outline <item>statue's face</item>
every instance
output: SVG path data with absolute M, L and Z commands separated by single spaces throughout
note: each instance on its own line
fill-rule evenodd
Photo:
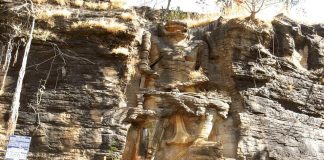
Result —
M 183 39 L 187 37 L 187 34 L 188 28 L 186 23 L 175 21 L 169 21 L 161 28 L 162 30 L 163 35 L 172 38 Z
M 167 22 L 164 27 L 167 32 L 176 33 L 187 33 L 187 25 L 183 23 L 171 21 L 172 22 Z

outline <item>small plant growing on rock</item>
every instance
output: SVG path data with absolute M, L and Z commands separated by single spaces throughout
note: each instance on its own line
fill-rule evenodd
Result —
M 34 34 L 35 39 L 39 39 L 40 40 L 45 41 L 49 39 L 59 39 L 56 34 L 49 30 L 46 30 L 38 28 L 39 29 L 35 29 L 33 34 Z
M 193 71 L 189 73 L 189 79 L 192 80 L 204 77 L 205 76 L 202 69 L 198 69 L 200 70 Z
M 116 153 L 117 151 L 118 153 L 118 148 L 116 146 L 117 144 L 115 140 L 112 140 L 110 145 L 109 148 L 111 149 L 108 150 L 108 154 L 110 158 L 110 159 L 115 160 L 119 160 L 120 159 Z

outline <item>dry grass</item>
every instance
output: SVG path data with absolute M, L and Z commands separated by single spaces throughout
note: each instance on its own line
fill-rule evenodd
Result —
M 117 22 L 113 19 L 108 20 L 102 19 L 98 20 L 95 20 L 81 21 L 73 23 L 71 27 L 73 28 L 71 29 L 101 29 L 107 31 L 105 32 L 116 33 L 126 31 L 128 28 L 125 24 Z
M 220 16 L 217 14 L 205 14 L 207 15 L 203 15 L 197 18 L 190 18 L 182 20 L 184 22 L 186 22 L 189 28 L 193 28 L 203 26 L 208 24 L 212 22 L 213 21 L 218 20 L 216 19 Z
M 69 2 L 69 0 L 53 0 L 54 2 L 55 3 L 59 5 L 67 5 Z
M 125 6 L 126 1 L 124 0 L 110 0 L 111 9 L 123 9 Z
M 70 2 L 72 6 L 81 7 L 83 6 L 88 9 L 97 10 L 106 10 L 110 8 L 113 9 L 121 9 L 125 8 L 126 1 L 124 0 L 110 0 L 110 2 L 84 2 L 84 0 L 51 0 L 51 2 L 52 2 L 59 5 L 68 5 Z M 31 0 L 35 3 L 40 4 L 41 4 L 49 1 L 47 0 Z
M 42 20 L 43 21 L 50 25 L 52 27 L 56 26 L 55 25 L 54 18 L 56 17 L 60 17 L 69 18 L 72 14 L 72 12 L 66 9 L 56 9 L 54 10 L 37 10 L 35 14 L 36 19 Z
M 130 53 L 128 48 L 123 47 L 119 47 L 114 49 L 113 48 L 112 53 L 117 54 L 129 55 Z
M 97 2 L 99 3 L 93 2 L 85 2 L 84 5 L 85 8 L 95 10 L 107 10 L 110 6 L 109 2 Z
M 251 19 L 248 17 L 239 17 L 237 18 L 229 19 L 228 22 L 229 23 L 232 25 L 233 24 L 237 24 L 243 26 L 244 26 L 244 28 L 255 31 L 256 30 L 268 33 L 269 35 L 272 28 L 272 26 L 271 21 L 264 21 L 260 19 L 249 20 Z
M 32 2 L 39 4 L 41 4 L 47 2 L 47 0 L 32 0 Z
M 205 76 L 202 69 L 198 69 L 200 70 L 192 71 L 189 73 L 189 79 L 192 80 L 201 78 L 205 77 Z
M 293 91 L 294 90 L 294 86 L 291 84 L 290 83 L 287 87 L 289 91 Z
M 75 1 L 71 1 L 71 5 L 78 7 L 82 7 L 84 3 L 84 1 L 82 0 L 73 0 Z
M 206 25 L 211 22 L 215 20 L 214 19 L 204 18 L 202 19 L 186 19 L 185 22 L 187 22 L 189 28 L 193 28 L 202 26 Z
M 51 30 L 36 29 L 35 29 L 33 33 L 34 38 L 40 40 L 45 41 L 49 39 L 58 39 L 57 35 L 50 31 Z
M 38 10 L 36 13 L 36 17 L 37 19 L 46 20 L 44 21 L 49 20 L 55 17 L 60 17 L 69 18 L 71 16 L 72 12 L 66 9 L 55 9 L 53 10 Z
M 136 55 L 132 54 L 128 48 L 123 47 L 119 47 L 112 50 L 112 52 L 113 54 L 117 54 L 121 55 L 126 56 L 128 57 L 126 65 L 127 69 L 126 80 L 127 84 L 137 72 L 136 67 L 137 69 L 138 59 L 139 59 Z
M 127 74 L 126 81 L 129 82 L 132 78 L 133 77 L 136 75 L 137 71 L 137 65 L 139 61 L 139 58 L 134 55 L 129 54 L 131 55 L 128 57 L 127 64 Z
M 130 21 L 136 18 L 136 13 L 132 13 L 126 12 L 124 14 L 123 12 L 120 16 L 120 18 L 126 21 Z

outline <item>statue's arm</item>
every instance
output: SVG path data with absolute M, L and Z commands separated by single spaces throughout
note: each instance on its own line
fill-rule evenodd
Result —
M 209 54 L 209 50 L 208 46 L 206 42 L 202 41 L 200 44 L 200 46 L 198 52 L 198 56 L 197 60 L 198 60 L 197 64 L 199 65 L 199 69 L 201 69 L 206 77 L 208 73 L 208 68 Z
M 218 58 L 216 44 L 215 46 L 215 42 L 212 37 L 211 32 L 206 32 L 205 35 L 206 40 L 209 47 L 209 57 L 211 60 L 216 59 Z
M 199 44 L 199 47 L 197 51 L 196 67 L 195 68 L 197 69 L 192 71 L 195 72 L 201 72 L 200 76 L 194 78 L 186 82 L 180 82 L 172 84 L 163 84 L 159 87 L 166 88 L 176 88 L 180 89 L 188 87 L 200 85 L 204 83 L 209 81 L 209 79 L 207 75 L 208 73 L 208 64 L 209 56 L 208 58 L 209 52 L 209 51 L 207 43 L 203 41 L 202 40 Z
M 199 45 L 197 57 L 197 66 L 194 68 L 199 69 L 195 71 L 197 72 L 201 72 L 201 76 L 195 78 L 187 82 L 182 83 L 181 86 L 185 87 L 186 86 L 193 86 L 201 84 L 206 82 L 209 81 L 207 74 L 208 74 L 208 57 L 209 51 L 208 46 L 206 42 L 202 41 Z
M 139 69 L 142 74 L 148 74 L 148 75 L 156 73 L 151 69 L 150 64 L 150 59 L 151 55 L 150 54 L 152 46 L 151 37 L 151 33 L 147 31 L 144 31 L 142 38 L 142 43 L 140 52 L 140 56 Z
M 209 51 L 208 46 L 206 42 L 202 41 L 199 45 L 197 57 L 197 64 L 195 72 L 201 72 L 201 75 L 195 78 L 190 80 L 190 81 L 182 83 L 181 85 L 184 86 L 193 86 L 201 84 L 206 82 L 209 81 L 207 74 L 208 74 L 208 57 Z
M 139 70 L 143 73 L 145 73 L 145 70 L 149 69 L 149 54 L 151 47 L 151 34 L 149 32 L 145 31 L 144 32 L 142 38 L 142 42 L 141 49 L 139 53 L 140 59 L 139 66 Z

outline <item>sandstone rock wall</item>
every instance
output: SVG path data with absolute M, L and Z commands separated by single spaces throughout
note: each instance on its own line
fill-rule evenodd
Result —
M 101 159 L 105 156 L 110 158 L 119 157 L 124 147 L 128 126 L 122 122 L 127 112 L 127 102 L 125 93 L 126 87 L 133 73 L 134 66 L 138 42 L 137 38 L 138 22 L 130 19 L 122 18 L 121 15 L 127 13 L 136 16 L 131 10 L 119 9 L 111 9 L 104 11 L 98 11 L 90 8 L 73 6 L 72 1 L 65 5 L 59 5 L 51 1 L 40 4 L 34 4 L 35 12 L 37 17 L 33 43 L 32 42 L 20 103 L 21 101 L 17 128 L 15 134 L 28 136 L 32 137 L 29 159 Z M 15 87 L 24 47 L 20 47 L 18 60 L 15 65 L 11 62 L 6 82 L 5 92 L 0 97 L 0 149 L 5 151 L 6 136 L 6 125 L 10 112 L 11 101 Z M 8 15 L 0 17 L 2 33 L 11 33 L 12 29 L 3 24 L 18 24 L 26 20 L 27 16 L 24 12 L 18 15 L 16 11 L 10 10 L 12 6 L 17 6 L 21 1 L 9 2 L 1 5 L 2 11 Z M 6 45 L 7 39 L 6 34 L 2 34 L 1 47 Z M 73 28 L 73 24 L 88 23 L 80 28 Z M 105 22 L 115 23 L 115 28 L 110 29 Z M 22 25 L 21 32 L 26 32 L 29 28 Z M 119 29 L 126 26 L 127 30 L 113 32 Z M 43 14 L 50 17 L 40 18 L 38 14 Z M 20 37 L 14 38 L 14 43 L 18 43 Z M 5 72 L 1 72 L 2 79 Z M 64 15 L 69 12 L 69 16 Z M 13 52 L 16 53 L 16 47 Z M 100 2 L 92 2 L 97 4 Z
M 323 64 L 321 60 L 323 56 L 321 49 L 317 49 L 309 46 L 321 46 L 323 45 L 314 28 L 310 27 L 306 28 L 314 32 L 306 32 L 302 30 L 304 26 L 296 23 L 285 17 L 277 17 L 272 23 L 273 27 L 269 24 L 260 23 L 255 25 L 245 20 L 229 20 L 211 33 L 212 39 L 211 44 L 215 45 L 216 51 L 212 52 L 216 59 L 216 65 L 218 69 L 215 73 L 220 73 L 222 77 L 226 77 L 226 81 L 218 77 L 218 85 L 233 86 L 238 94 L 233 94 L 237 101 L 232 106 L 232 112 L 231 116 L 234 120 L 234 124 L 233 128 L 236 132 L 219 135 L 224 138 L 236 133 L 237 143 L 231 142 L 232 146 L 236 146 L 237 159 L 323 159 L 323 129 L 321 126 L 323 122 L 322 107 L 323 109 L 323 84 L 322 79 L 323 73 Z M 224 152 L 224 156 L 233 157 L 229 155 Z M 228 141 L 224 145 L 224 150 L 229 142 Z M 314 49 L 302 49 L 310 47 Z M 308 59 L 311 57 L 317 57 L 314 59 Z
M 136 63 L 137 49 L 141 35 L 140 17 L 130 20 L 121 19 L 122 12 L 133 13 L 129 10 L 117 10 L 101 11 L 73 6 L 60 6 L 54 3 L 46 3 L 35 7 L 45 10 L 66 8 L 73 13 L 68 17 L 59 16 L 47 21 L 39 18 L 36 22 L 36 28 L 44 30 L 35 36 L 30 53 L 23 89 L 17 129 L 14 134 L 32 136 L 32 142 L 29 159 L 101 159 L 105 156 L 109 157 L 122 155 L 129 125 L 122 122 L 126 116 L 128 108 L 137 106 L 135 95 L 139 81 L 139 74 L 131 75 Z M 209 26 L 190 30 L 197 38 L 208 42 L 210 51 L 208 68 L 210 81 L 207 85 L 210 90 L 216 90 L 225 95 L 231 97 L 231 104 L 228 118 L 218 123 L 213 130 L 212 138 L 221 143 L 224 159 L 275 159 L 279 160 L 296 159 L 323 159 L 324 155 L 324 127 L 323 113 L 324 95 L 323 76 L 324 56 L 323 25 L 312 26 L 302 25 L 282 16 L 267 24 L 260 21 L 253 22 L 241 19 L 226 20 L 220 19 Z M 23 49 L 21 49 L 17 64 L 9 69 L 5 91 L 0 97 L 0 149 L 5 149 L 6 123 L 8 119 L 10 107 Z M 74 22 L 106 19 L 113 18 L 118 22 L 123 23 L 128 27 L 127 31 L 115 34 L 104 31 L 100 28 L 83 28 L 76 30 L 71 27 Z M 20 15 L 16 15 L 7 10 L 7 16 L 0 16 L 1 25 L 11 21 L 26 20 Z M 0 28 L 2 33 L 9 32 L 4 24 Z M 9 3 L 1 3 L 2 10 L 6 10 Z M 40 36 L 46 33 L 51 32 L 47 39 Z M 2 45 L 6 45 L 7 39 L 1 37 Z M 146 26 L 151 26 L 150 22 L 146 21 Z M 115 50 L 120 47 L 128 50 Z M 207 31 L 209 36 L 205 37 Z

